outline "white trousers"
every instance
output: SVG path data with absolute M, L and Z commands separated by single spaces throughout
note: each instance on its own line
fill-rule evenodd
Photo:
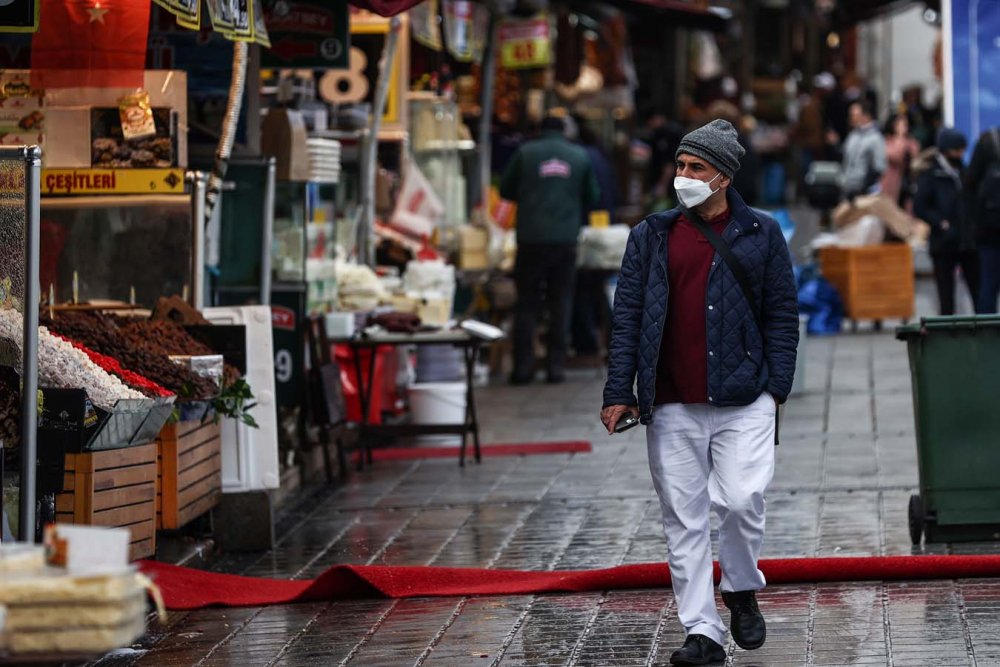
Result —
M 730 592 L 762 589 L 766 582 L 757 565 L 765 530 L 765 493 L 773 477 L 776 417 L 775 400 L 766 392 L 749 406 L 718 408 L 705 404 L 668 404 L 657 407 L 646 433 L 649 465 L 662 510 L 664 530 L 668 545 L 672 585 L 677 603 L 679 620 L 688 634 L 702 634 L 723 645 L 727 630 L 718 612 L 714 593 L 710 514 L 713 508 L 719 518 L 719 559 L 722 572 L 721 590 Z

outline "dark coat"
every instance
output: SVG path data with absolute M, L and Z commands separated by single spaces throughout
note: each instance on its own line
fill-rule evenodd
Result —
M 991 135 L 994 130 L 989 130 L 981 135 L 975 146 L 971 160 L 965 174 L 964 184 L 966 204 L 970 221 L 974 230 L 976 243 L 993 247 L 1000 246 L 1000 221 L 991 219 L 994 213 L 989 212 L 979 194 L 980 186 L 986 178 L 991 167 L 1000 161 L 1000 155 L 997 150 L 996 143 Z
M 706 291 L 706 330 L 709 349 L 717 352 L 707 358 L 706 369 L 710 404 L 719 407 L 749 405 L 766 390 L 783 403 L 791 390 L 797 353 L 799 324 L 796 286 L 787 245 L 778 223 L 766 213 L 747 207 L 735 190 L 728 188 L 731 222 L 722 235 L 746 271 L 763 321 L 764 331 L 759 333 L 751 307 L 732 273 L 716 252 Z M 650 216 L 631 231 L 616 291 L 608 376 L 604 392 L 604 405 L 638 405 L 643 423 L 650 423 L 655 393 L 655 376 L 668 300 L 667 259 L 667 232 L 681 213 L 676 209 Z M 638 397 L 632 391 L 637 377 Z
M 965 199 L 962 187 L 962 169 L 954 170 L 944 161 L 944 157 L 935 150 L 930 156 L 928 168 L 919 175 L 913 201 L 915 215 L 929 224 L 931 228 L 929 244 L 931 253 L 950 252 L 973 249 L 974 245 L 973 232 L 966 213 Z M 945 221 L 949 222 L 946 230 L 943 225 Z

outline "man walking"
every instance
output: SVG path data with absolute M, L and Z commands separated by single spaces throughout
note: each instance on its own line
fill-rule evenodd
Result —
M 686 642 L 670 659 L 674 665 L 700 665 L 726 659 L 722 645 L 727 630 L 719 615 L 714 597 L 710 510 L 719 515 L 721 586 L 723 600 L 731 612 L 731 630 L 736 644 L 750 651 L 763 645 L 767 631 L 754 594 L 766 584 L 757 562 L 764 536 L 766 491 L 773 477 L 778 405 L 786 399 L 792 384 L 798 340 L 797 297 L 788 249 L 777 221 L 749 207 L 730 186 L 743 154 L 733 125 L 719 119 L 686 135 L 678 148 L 676 188 L 682 207 L 651 216 L 631 231 L 615 298 L 609 371 L 601 417 L 610 434 L 625 414 L 637 415 L 645 426 L 650 468 L 661 505 L 678 616 L 687 633 Z M 632 392 L 637 378 L 638 398 Z
M 562 118 L 550 117 L 543 120 L 541 137 L 520 147 L 511 160 L 502 177 L 499 194 L 502 198 L 517 202 L 517 255 L 515 269 L 517 293 L 514 333 L 514 369 L 511 380 L 515 384 L 526 384 L 532 382 L 535 373 L 534 336 L 536 321 L 545 293 L 549 314 L 548 353 L 547 366 L 549 383 L 564 382 L 571 309 L 576 271 L 577 243 L 584 207 L 598 204 L 600 189 L 586 150 L 570 142 L 565 135 L 565 124 Z
M 851 198 L 865 193 L 878 183 L 887 166 L 886 147 L 885 139 L 876 124 L 870 103 L 866 100 L 859 100 L 850 105 L 849 116 L 852 129 L 844 144 L 842 186 L 843 193 L 846 198 Z

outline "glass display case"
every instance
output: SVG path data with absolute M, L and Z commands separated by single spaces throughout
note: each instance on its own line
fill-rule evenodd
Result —
M 74 197 L 42 197 L 41 204 L 40 284 L 47 295 L 51 285 L 57 301 L 64 302 L 73 299 L 73 276 L 78 275 L 78 297 L 81 302 L 99 299 L 128 301 L 134 287 L 136 303 L 152 306 L 160 296 L 175 294 L 193 294 L 195 267 L 195 242 L 193 225 L 194 194 L 179 195 L 129 195 Z
M 441 232 L 442 242 L 447 246 L 453 243 L 458 229 L 469 221 L 471 199 L 466 174 L 476 146 L 463 122 L 458 104 L 428 93 L 411 93 L 410 98 L 410 118 L 411 150 L 415 164 L 428 180 L 444 205 L 445 211 Z
M 354 242 L 349 233 L 353 226 L 346 221 L 353 215 L 353 206 L 343 199 L 344 188 L 334 184 L 307 182 L 281 182 L 276 187 L 274 234 L 272 248 L 272 275 L 275 284 L 301 283 L 307 284 L 307 310 L 311 313 L 330 311 L 336 301 L 337 287 L 335 266 L 337 258 L 352 251 Z

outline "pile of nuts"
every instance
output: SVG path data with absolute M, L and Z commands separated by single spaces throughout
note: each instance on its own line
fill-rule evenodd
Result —
M 93 403 L 104 409 L 111 409 L 119 399 L 144 399 L 143 394 L 130 388 L 95 364 L 84 352 L 74 348 L 72 344 L 53 335 L 44 327 L 39 327 L 38 374 L 39 386 L 53 388 L 82 388 L 86 390 Z M 12 309 L 2 309 L 0 313 L 0 337 L 11 339 L 19 346 L 23 346 L 23 320 L 20 313 Z

